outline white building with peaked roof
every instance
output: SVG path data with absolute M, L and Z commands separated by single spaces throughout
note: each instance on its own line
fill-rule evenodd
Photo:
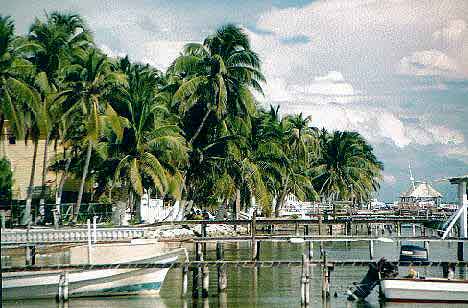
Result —
M 429 183 L 425 182 L 416 182 L 405 192 L 401 193 L 400 198 L 400 206 L 418 206 L 422 207 L 435 206 L 439 205 L 442 197 L 442 194 L 432 187 Z

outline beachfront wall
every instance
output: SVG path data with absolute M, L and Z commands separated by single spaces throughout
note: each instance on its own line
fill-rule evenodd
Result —
M 14 182 L 13 191 L 13 198 L 18 199 L 25 199 L 26 197 L 28 187 L 31 173 L 34 149 L 34 144 L 29 139 L 27 144 L 25 144 L 24 140 L 16 140 L 12 144 L 8 139 L 3 141 L 3 149 L 7 158 L 11 162 Z M 41 186 L 44 150 L 45 146 L 45 140 L 39 140 L 38 145 L 35 170 L 34 186 Z M 48 172 L 46 177 L 47 185 L 55 185 L 58 175 L 60 180 L 60 174 L 57 175 L 53 172 Z M 54 157 L 54 146 L 53 143 L 48 147 L 49 158 Z

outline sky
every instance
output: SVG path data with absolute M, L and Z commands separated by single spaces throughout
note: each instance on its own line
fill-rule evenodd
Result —
M 59 0 L 0 0 L 1 14 L 11 15 L 15 20 L 18 33 L 26 33 L 35 16 L 43 19 L 44 12 L 56 10 L 77 12 L 81 14 L 94 34 L 97 45 L 110 56 L 130 55 L 131 59 L 165 69 L 178 54 L 185 43 L 201 41 L 218 27 L 229 22 L 242 26 L 249 35 L 253 49 L 259 53 L 267 82 L 264 86 L 265 96 L 257 96 L 262 105 L 279 105 L 283 114 L 302 112 L 306 116 L 312 116 L 312 125 L 333 130 L 357 130 L 373 145 L 376 155 L 385 164 L 379 199 L 393 202 L 409 185 L 408 163 L 410 163 L 416 180 L 429 181 L 444 194 L 444 199 L 450 201 L 456 198 L 456 189 L 440 179 L 468 173 L 468 1 L 464 0 L 385 0 L 348 0 L 306 1 L 298 0 L 214 1 L 167 1 Z

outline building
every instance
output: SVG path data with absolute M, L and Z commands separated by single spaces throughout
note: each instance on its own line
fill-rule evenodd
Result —
M 411 207 L 415 206 L 422 207 L 432 207 L 440 205 L 442 194 L 432 187 L 429 183 L 425 182 L 414 182 L 408 190 L 400 195 L 400 207 Z

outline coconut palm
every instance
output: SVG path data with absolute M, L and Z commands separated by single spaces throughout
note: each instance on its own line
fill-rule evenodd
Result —
M 127 82 L 124 74 L 112 70 L 111 64 L 105 56 L 95 49 L 77 51 L 65 71 L 65 81 L 71 90 L 71 97 L 75 103 L 64 115 L 65 121 L 72 121 L 73 117 L 80 117 L 80 122 L 84 132 L 83 141 L 86 145 L 86 155 L 77 202 L 74 208 L 73 217 L 73 223 L 77 222 L 79 210 L 81 205 L 85 182 L 88 172 L 92 149 L 98 142 L 105 127 L 110 126 L 120 141 L 123 134 L 123 122 L 121 117 L 116 113 L 107 100 L 109 94 L 119 86 L 125 86 Z
M 30 28 L 28 38 L 30 42 L 34 44 L 32 51 L 32 55 L 30 59 L 35 65 L 39 71 L 45 72 L 49 80 L 57 84 L 58 75 L 61 68 L 71 60 L 72 54 L 78 50 L 92 47 L 93 39 L 82 18 L 78 14 L 53 12 L 49 15 L 47 13 L 44 21 L 36 18 Z
M 255 102 L 251 90 L 255 90 L 263 93 L 260 84 L 265 80 L 260 70 L 260 61 L 256 53 L 251 50 L 248 37 L 241 28 L 233 25 L 226 25 L 217 30 L 215 34 L 206 38 L 203 44 L 195 43 L 186 44 L 182 55 L 175 60 L 170 70 L 174 74 L 185 76 L 184 81 L 174 95 L 174 102 L 179 105 L 179 110 L 183 113 L 189 111 L 195 104 L 202 104 L 203 115 L 195 130 L 188 141 L 190 145 L 196 140 L 210 115 L 214 113 L 216 118 L 220 119 L 228 115 L 233 116 L 251 116 L 255 111 Z
M 18 103 L 31 103 L 34 98 L 31 89 L 23 79 L 34 75 L 34 66 L 22 57 L 22 51 L 27 49 L 27 45 L 20 38 L 16 37 L 14 33 L 15 29 L 14 24 L 10 17 L 0 15 L 0 98 L 1 102 L 0 107 L 0 132 L 3 132 L 4 121 L 9 120 L 10 129 L 18 139 L 23 139 L 25 133 L 22 113 Z
M 25 142 L 32 136 L 34 145 L 33 157 L 30 180 L 27 193 L 25 213 L 22 217 L 22 224 L 27 224 L 31 221 L 30 217 L 32 197 L 32 191 L 35 175 L 37 148 L 38 131 L 35 125 L 35 120 L 30 108 L 32 105 L 37 104 L 37 97 L 34 92 L 25 80 L 31 78 L 35 71 L 33 65 L 22 57 L 22 52 L 28 49 L 29 44 L 20 38 L 14 36 L 14 24 L 8 16 L 6 17 L 0 15 L 0 134 L 3 139 L 3 127 L 5 119 L 9 121 L 10 130 L 19 140 L 24 138 Z
M 76 14 L 67 14 L 56 12 L 49 14 L 46 13 L 46 17 L 44 21 L 36 18 L 29 31 L 28 39 L 32 46 L 29 60 L 34 63 L 37 69 L 41 73 L 36 79 L 35 85 L 39 92 L 48 97 L 49 103 L 42 103 L 42 110 L 43 124 L 41 132 L 45 139 L 44 146 L 44 150 L 42 176 L 41 203 L 44 204 L 46 176 L 48 167 L 48 148 L 53 133 L 57 131 L 61 114 L 66 109 L 59 105 L 50 113 L 50 99 L 55 100 L 63 95 L 57 95 L 60 91 L 59 86 L 59 73 L 69 62 L 75 51 L 92 46 L 92 38 L 81 17 Z
M 378 187 L 383 167 L 382 163 L 378 161 L 372 152 L 372 148 L 357 132 L 346 132 L 336 131 L 330 134 L 323 129 L 320 136 L 321 153 L 314 168 L 314 184 L 318 192 L 323 196 L 329 199 L 335 199 L 348 200 L 353 197 L 364 198 L 368 198 Z
M 119 183 L 123 179 L 127 179 L 130 184 L 131 190 L 141 197 L 145 188 L 155 188 L 160 195 L 170 194 L 180 199 L 181 175 L 177 166 L 186 159 L 186 152 L 185 139 L 181 136 L 173 118 L 165 106 L 164 96 L 159 94 L 160 72 L 146 66 L 136 65 L 129 65 L 128 59 L 122 59 L 119 66 L 127 76 L 128 85 L 121 88 L 115 101 L 119 101 L 115 109 L 127 119 L 128 124 L 124 134 L 124 142 L 119 147 L 119 162 L 115 172 L 115 181 Z M 150 187 L 147 182 L 146 178 L 151 179 Z

